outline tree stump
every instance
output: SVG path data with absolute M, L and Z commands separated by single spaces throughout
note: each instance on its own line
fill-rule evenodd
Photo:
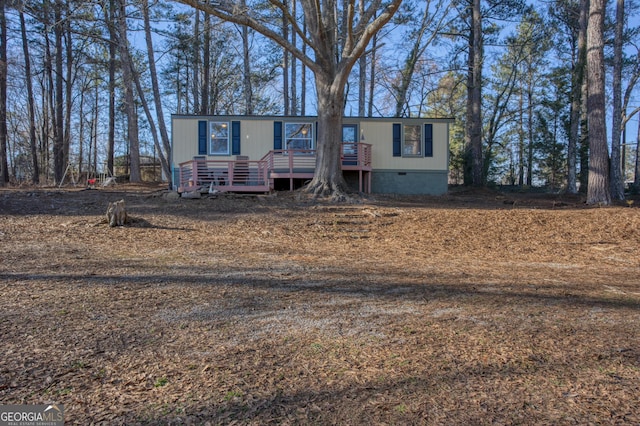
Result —
M 127 221 L 127 215 L 125 203 L 124 199 L 111 203 L 110 201 L 108 207 L 106 214 L 107 220 L 110 227 L 120 226 L 124 226 Z

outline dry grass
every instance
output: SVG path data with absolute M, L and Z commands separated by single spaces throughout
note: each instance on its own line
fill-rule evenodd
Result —
M 273 197 L 223 197 L 195 200 L 169 199 L 156 187 L 120 187 L 113 190 L 0 190 L 0 338 L 0 403 L 64 403 L 67 424 L 640 424 L 640 210 L 634 207 L 586 208 L 579 199 L 486 192 L 455 193 L 444 197 L 373 197 L 360 204 L 338 205 L 308 202 L 286 192 Z M 111 228 L 102 220 L 108 202 L 124 198 L 133 221 L 126 227 Z

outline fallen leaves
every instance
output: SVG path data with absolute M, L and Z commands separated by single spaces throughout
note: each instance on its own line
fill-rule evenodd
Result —
M 0 340 L 4 343 L 0 366 L 0 400 L 4 403 L 63 402 L 69 424 L 208 424 L 380 424 L 639 423 L 640 339 L 640 216 L 636 207 L 586 209 L 572 201 L 509 194 L 510 206 L 493 193 L 434 197 L 377 197 L 359 205 L 310 204 L 283 193 L 276 197 L 224 197 L 197 200 L 169 199 L 133 189 L 129 191 L 59 191 L 3 192 L 0 210 L 0 291 Z M 116 230 L 97 224 L 108 200 L 124 198 L 136 221 Z

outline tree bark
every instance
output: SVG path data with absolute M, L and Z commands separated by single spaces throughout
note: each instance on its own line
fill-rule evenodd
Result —
M 307 86 L 306 88 L 307 80 L 306 64 L 303 61 L 301 64 L 301 91 L 300 110 L 302 116 L 306 116 L 306 98 Z M 303 56 L 306 56 L 307 45 L 303 42 L 302 50 Z M 306 37 L 307 30 L 306 32 L 306 22 L 304 22 L 304 16 L 303 18 L 303 33 Z
M 127 119 L 127 137 L 129 145 L 129 181 L 134 183 L 141 182 L 140 165 L 139 139 L 137 117 L 133 86 L 134 82 L 132 73 L 133 65 L 129 52 L 127 34 L 126 11 L 126 0 L 120 0 L 120 6 L 118 15 L 119 35 L 119 47 L 124 90 L 124 106 Z
M 94 171 L 98 170 L 97 154 L 98 138 L 99 115 L 100 95 L 99 90 L 99 86 L 96 84 L 94 87 L 93 109 L 92 112 L 91 133 L 90 140 L 92 144 L 93 148 L 93 157 L 89 159 L 91 162 Z
M 210 92 L 211 80 L 211 33 L 212 29 L 211 20 L 211 15 L 205 12 L 204 17 L 204 28 L 203 51 L 203 77 L 201 103 L 201 110 L 204 115 L 209 114 L 211 110 Z M 195 55 L 199 55 L 198 51 Z
M 621 145 L 620 145 L 622 129 L 622 91 L 623 41 L 624 19 L 625 12 L 624 0 L 617 0 L 614 45 L 613 68 L 613 115 L 612 132 L 610 174 L 610 189 L 612 198 L 618 200 L 624 200 L 624 185 L 621 167 Z
M 27 102 L 29 126 L 29 144 L 31 153 L 33 170 L 32 177 L 32 184 L 39 184 L 40 180 L 36 135 L 35 116 L 35 101 L 33 91 L 33 87 L 30 56 L 24 14 L 22 10 L 20 10 L 19 14 L 25 66 L 25 77 L 27 93 Z
M 369 99 L 367 107 L 367 116 L 372 118 L 373 114 L 374 95 L 375 89 L 375 78 L 374 78 L 376 70 L 377 50 L 377 34 L 373 36 L 372 43 L 369 76 Z
M 291 114 L 295 116 L 298 115 L 299 107 L 298 109 L 297 80 L 297 60 L 295 56 L 291 55 L 290 67 L 291 75 Z M 291 35 L 291 41 L 294 46 L 297 46 L 296 32 L 292 30 Z M 296 6 L 297 2 L 293 0 L 292 5 L 292 14 L 295 18 L 296 14 Z
M 337 200 L 341 200 L 348 191 L 347 185 L 343 177 L 341 165 L 341 144 L 333 141 L 341 141 L 342 135 L 342 121 L 344 113 L 344 86 L 341 87 L 340 82 L 330 76 L 320 76 L 316 73 L 316 85 L 318 96 L 318 140 L 316 164 L 316 172 L 306 191 L 316 196 L 332 196 Z
M 534 113 L 533 98 L 533 90 L 531 77 L 529 78 L 527 84 L 527 128 L 528 132 L 527 155 L 527 174 L 526 183 L 530 188 L 533 184 L 533 163 L 534 127 L 533 118 Z
M 590 4 L 587 37 L 587 68 L 588 94 L 587 104 L 590 148 L 589 173 L 587 196 L 587 204 L 609 205 L 611 201 L 609 186 L 609 159 L 606 134 L 605 89 L 604 58 L 604 30 L 605 0 L 591 0 Z
M 54 158 L 54 172 L 55 182 L 59 184 L 62 180 L 66 170 L 65 151 L 64 118 L 64 110 L 63 95 L 64 91 L 63 70 L 63 41 L 62 0 L 56 0 L 54 4 L 54 17 L 55 21 L 53 25 L 55 41 L 55 93 L 54 100 L 55 104 L 54 113 L 54 144 L 53 148 Z
M 155 59 L 149 14 L 149 9 L 148 0 L 143 0 L 143 6 L 144 25 L 145 31 L 145 37 L 149 62 L 149 68 L 152 86 L 154 102 L 160 135 L 162 142 L 162 147 L 158 146 L 157 148 L 165 176 L 170 180 L 171 172 L 167 157 L 170 157 L 171 151 L 171 146 L 165 122 L 161 96 L 160 91 L 155 63 Z
M 363 117 L 365 116 L 366 88 L 366 79 L 367 75 L 366 71 L 367 61 L 366 55 L 362 55 L 358 62 L 359 73 L 358 78 L 358 116 Z M 364 0 L 358 0 L 358 14 L 363 17 L 365 8 L 364 4 Z
M 7 26 L 5 10 L 5 2 L 0 3 L 0 186 L 5 186 L 9 181 L 7 150 Z
M 69 164 L 71 139 L 71 120 L 73 99 L 72 95 L 73 83 L 73 52 L 71 26 L 71 14 L 69 4 L 69 0 L 67 0 L 64 9 L 65 13 L 63 31 L 63 35 L 65 46 L 65 53 L 66 65 L 64 80 L 65 94 L 63 144 L 64 163 L 65 167 Z M 81 115 L 80 120 L 85 119 Z
M 640 193 L 640 119 L 639 121 L 637 130 L 636 141 L 635 153 L 634 174 L 634 182 L 632 186 L 632 193 L 636 194 Z
M 283 48 L 283 89 L 284 111 L 284 115 L 287 116 L 290 114 L 290 105 L 289 82 L 289 51 L 285 48 Z M 285 40 L 289 40 L 289 26 L 287 16 L 286 14 L 283 14 L 282 21 L 282 36 Z M 288 0 L 283 0 L 283 6 L 288 9 Z
M 105 8 L 104 12 L 109 34 L 108 47 L 109 56 L 108 63 L 108 94 L 109 98 L 108 107 L 108 130 L 107 153 L 107 172 L 110 176 L 114 176 L 115 136 L 115 98 L 116 76 L 116 56 L 117 36 L 115 26 L 116 0 L 109 0 L 108 8 Z
M 519 122 L 518 137 L 518 183 L 521 188 L 524 184 L 525 180 L 524 168 L 525 169 L 524 155 L 525 149 L 524 122 L 524 95 L 521 91 L 519 95 L 518 122 Z
M 588 186 L 589 166 L 589 132 L 587 107 L 588 91 L 587 78 L 584 78 L 582 88 L 582 102 L 580 110 L 580 122 L 579 145 L 578 155 L 580 163 L 580 173 L 579 178 L 580 188 L 580 192 L 586 194 Z M 586 73 L 586 51 L 585 53 L 585 75 Z
M 582 89 L 584 80 L 586 56 L 586 35 L 587 13 L 589 6 L 589 0 L 580 0 L 579 19 L 579 27 L 577 41 L 576 61 L 573 69 L 572 76 L 570 115 L 570 131 L 568 140 L 567 175 L 567 185 L 566 192 L 570 194 L 577 194 L 577 171 L 576 166 L 580 133 L 580 123 L 582 99 Z
M 483 49 L 482 44 L 482 24 L 480 4 L 480 0 L 472 0 L 471 32 L 469 42 L 468 71 L 467 85 L 468 99 L 467 103 L 466 144 L 467 160 L 469 164 L 467 165 L 468 173 L 465 174 L 467 178 L 473 186 L 483 186 L 482 131 L 482 111 L 481 100 Z
M 249 34 L 247 26 L 242 26 L 243 55 L 243 91 L 245 103 L 245 115 L 254 115 L 253 98 L 253 94 L 252 81 L 249 42 Z
M 193 31 L 193 62 L 194 72 L 192 84 L 193 84 L 192 90 L 194 107 L 194 112 L 206 115 L 207 111 L 205 92 L 208 88 L 207 84 L 199 85 L 199 75 L 201 71 L 201 57 L 200 56 L 201 52 L 200 48 L 201 44 L 200 21 L 200 12 L 196 10 Z M 203 52 L 203 58 L 207 55 L 209 44 L 205 41 L 206 48 Z M 204 27 L 204 37 L 207 38 L 207 28 L 205 22 Z M 206 60 L 202 60 L 203 64 L 207 61 Z M 204 65 L 202 69 L 204 75 Z
M 78 148 L 78 158 L 77 162 L 78 166 L 78 172 L 81 177 L 83 172 L 84 144 L 84 126 L 85 122 L 84 105 L 85 101 L 86 85 L 84 81 L 80 93 L 80 99 L 78 108 L 79 110 L 79 118 L 78 141 L 79 139 Z M 89 149 L 89 155 L 87 171 L 87 177 L 88 179 L 91 171 L 90 165 L 91 165 L 90 161 L 91 149 Z

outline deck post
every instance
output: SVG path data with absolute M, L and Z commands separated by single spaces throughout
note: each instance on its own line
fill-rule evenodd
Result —
M 194 158 L 192 162 L 192 184 L 193 186 L 197 186 L 199 181 L 199 174 L 198 176 L 199 169 L 198 164 L 198 160 Z
M 289 149 L 288 151 L 289 168 L 290 180 L 290 191 L 293 191 L 294 186 L 293 181 L 293 156 L 291 151 Z

